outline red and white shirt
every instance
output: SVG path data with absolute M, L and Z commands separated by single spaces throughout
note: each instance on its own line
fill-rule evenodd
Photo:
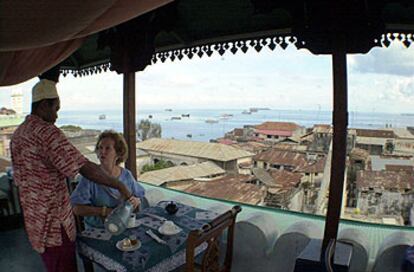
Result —
M 68 140 L 60 129 L 54 125 L 44 121 L 36 115 L 28 115 L 25 120 L 17 129 L 12 136 L 11 145 L 13 177 L 19 189 L 20 200 L 23 211 L 26 230 L 30 241 L 34 249 L 40 253 L 44 253 L 45 247 L 54 247 L 62 244 L 61 225 L 70 239 L 74 242 L 76 235 L 75 223 L 66 182 L 66 177 L 74 177 L 87 160 Z

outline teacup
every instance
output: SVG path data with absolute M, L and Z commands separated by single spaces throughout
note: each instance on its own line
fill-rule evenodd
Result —
M 135 227 L 136 221 L 136 214 L 134 213 L 132 213 L 129 218 L 128 221 L 128 227 L 132 228 Z

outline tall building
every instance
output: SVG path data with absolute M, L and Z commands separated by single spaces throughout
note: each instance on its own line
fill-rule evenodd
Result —
M 21 91 L 22 90 L 15 90 L 12 92 L 11 99 L 11 108 L 17 113 L 15 114 L 19 116 L 23 115 L 23 95 Z

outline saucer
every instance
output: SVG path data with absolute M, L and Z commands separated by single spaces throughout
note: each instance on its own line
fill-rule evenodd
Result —
M 128 229 L 135 228 L 139 226 L 140 226 L 141 223 L 137 220 L 136 220 L 134 224 L 135 225 L 128 225 L 127 227 Z
M 133 251 L 139 249 L 141 246 L 141 241 L 139 240 L 137 240 L 137 244 L 133 246 L 128 247 L 124 247 L 123 244 L 122 246 L 123 240 L 121 240 L 116 243 L 116 247 L 120 250 L 125 252 L 129 251 Z
M 160 234 L 169 236 L 171 235 L 175 235 L 181 232 L 183 230 L 177 226 L 176 225 L 174 229 L 167 230 L 169 229 L 164 228 L 164 225 L 163 225 L 158 228 L 158 231 Z

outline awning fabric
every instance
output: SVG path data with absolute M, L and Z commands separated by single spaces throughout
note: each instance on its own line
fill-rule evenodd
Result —
M 166 4 L 174 0 L 79 0 L 75 1 L 57 0 L 2 0 L 0 4 L 0 86 L 16 84 L 33 77 L 61 62 L 73 53 L 82 44 L 84 37 L 119 24 Z

